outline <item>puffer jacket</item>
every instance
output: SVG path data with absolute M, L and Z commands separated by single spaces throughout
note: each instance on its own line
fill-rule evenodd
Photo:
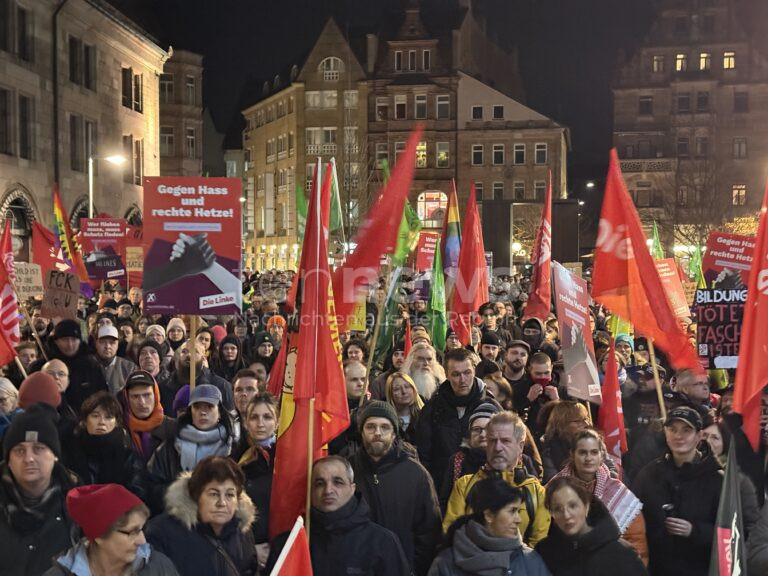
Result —
M 147 543 L 140 545 L 133 563 L 131 574 L 135 576 L 178 576 L 178 572 L 169 558 L 161 553 L 153 550 Z M 72 548 L 54 560 L 53 566 L 43 576 L 92 576 L 87 555 L 85 540 L 81 540 Z
M 166 512 L 151 520 L 145 532 L 148 541 L 152 547 L 170 558 L 179 573 L 184 576 L 233 576 L 224 555 L 228 555 L 242 576 L 249 576 L 256 573 L 257 564 L 251 526 L 256 518 L 256 510 L 247 494 L 243 492 L 239 495 L 237 509 L 233 518 L 223 528 L 217 536 L 210 526 L 199 521 L 197 503 L 189 495 L 188 484 L 191 473 L 186 472 L 168 488 L 165 498 Z

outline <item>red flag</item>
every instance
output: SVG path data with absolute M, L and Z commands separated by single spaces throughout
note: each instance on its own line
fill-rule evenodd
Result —
M 469 344 L 471 328 L 471 315 L 479 308 L 481 304 L 489 300 L 489 289 L 481 224 L 477 208 L 474 184 L 472 184 L 469 197 L 462 234 L 462 243 L 458 265 L 458 273 L 454 287 L 453 298 L 451 309 L 451 325 L 463 346 Z
M 361 293 L 371 284 L 378 281 L 381 258 L 385 255 L 394 251 L 405 204 L 413 177 L 417 145 L 423 133 L 423 128 L 418 124 L 410 136 L 405 150 L 400 156 L 387 182 L 372 205 L 352 242 L 357 245 L 354 252 L 348 257 L 345 264 L 333 273 L 333 289 L 336 300 L 336 311 L 342 324 L 340 328 L 343 332 Z
M 658 346 L 664 350 L 675 368 L 688 368 L 698 372 L 702 370 L 696 352 L 680 326 L 665 292 L 647 245 L 639 219 L 621 174 L 617 152 L 614 148 L 611 152 L 610 164 L 598 232 L 592 290 L 592 297 L 618 316 L 631 322 L 638 333 L 653 339 Z
M 523 319 L 534 318 L 546 320 L 549 315 L 551 307 L 551 236 L 552 206 L 551 202 L 552 188 L 552 179 L 550 170 L 544 204 L 541 215 L 541 221 L 536 234 L 532 257 L 533 268 L 532 289 L 525 307 Z
M 620 469 L 623 454 L 628 451 L 620 388 L 618 378 L 618 367 L 615 355 L 615 345 L 612 337 L 610 341 L 609 353 L 602 390 L 603 401 L 599 411 L 597 425 L 599 429 L 603 431 L 607 450 L 609 454 Z
M 300 515 L 296 521 L 281 552 L 276 561 L 270 576 L 312 576 L 313 574 L 308 540 L 304 526 L 302 517 Z
M 738 364 L 735 380 L 733 410 L 743 415 L 743 428 L 754 450 L 758 450 L 760 438 L 761 400 L 763 392 L 768 383 L 768 336 L 766 332 L 768 321 L 768 189 L 766 188 L 759 220 L 759 225 L 748 286 L 747 300 L 744 309 L 740 343 Z
M 60 250 L 55 247 L 55 237 L 53 232 L 44 226 L 38 221 L 34 221 L 32 225 L 32 240 L 33 262 L 41 266 L 42 277 L 45 277 L 49 270 L 68 271 L 69 267 L 64 260 Z
M 411 333 L 410 320 L 405 320 L 404 348 L 404 355 L 407 357 L 411 350 L 412 346 L 411 337 Z
M 10 219 L 6 219 L 4 228 L 0 242 L 0 254 L 2 258 L 2 266 L 0 266 L 0 331 L 3 335 L 0 339 L 0 365 L 5 365 L 12 361 L 16 353 L 14 348 L 20 341 L 19 312 L 17 298 L 12 284 L 15 280 L 15 272 L 10 227 Z

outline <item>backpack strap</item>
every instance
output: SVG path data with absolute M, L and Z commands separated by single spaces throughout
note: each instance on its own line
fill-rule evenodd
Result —
M 523 542 L 528 543 L 532 534 L 535 517 L 536 508 L 533 501 L 533 497 L 530 490 L 525 487 L 522 487 L 524 502 L 529 521 L 523 536 Z

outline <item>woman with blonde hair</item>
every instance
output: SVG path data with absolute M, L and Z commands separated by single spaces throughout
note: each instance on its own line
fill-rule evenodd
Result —
M 415 426 L 424 403 L 418 392 L 415 382 L 409 375 L 403 372 L 395 372 L 387 378 L 385 390 L 386 401 L 396 409 L 400 423 L 400 435 L 405 441 L 413 443 L 415 438 Z
M 575 435 L 590 424 L 589 413 L 584 405 L 574 401 L 564 400 L 559 400 L 551 403 L 546 423 L 545 432 L 541 444 L 541 453 L 544 470 L 544 483 L 548 482 L 564 467 L 570 456 L 572 443 Z
M 22 412 L 22 409 L 18 407 L 19 392 L 10 380 L 0 376 L 0 441 L 15 415 Z

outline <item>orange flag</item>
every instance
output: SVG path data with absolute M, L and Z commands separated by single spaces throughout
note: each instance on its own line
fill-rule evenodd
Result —
M 549 315 L 551 307 L 551 242 L 552 232 L 551 228 L 552 216 L 552 179 L 550 170 L 544 204 L 542 208 L 541 219 L 534 242 L 532 258 L 533 267 L 532 290 L 524 310 L 523 319 L 534 318 L 546 320 Z
M 453 293 L 453 302 L 451 308 L 451 325 L 463 346 L 469 344 L 471 328 L 471 316 L 483 303 L 489 301 L 489 288 L 481 223 L 477 209 L 475 188 L 472 183 L 462 233 L 462 242 L 458 265 L 458 272 Z
M 768 326 L 768 188 L 766 188 L 759 220 L 758 232 L 749 279 L 747 298 L 744 310 L 739 352 L 738 366 L 735 380 L 733 410 L 743 415 L 743 428 L 754 450 L 758 450 L 760 437 L 761 401 L 764 390 L 768 383 L 768 336 L 765 331 Z
M 621 174 L 617 152 L 614 148 L 611 152 L 610 163 L 597 238 L 592 290 L 592 297 L 617 315 L 631 322 L 640 334 L 654 339 L 654 343 L 664 350 L 675 369 L 687 368 L 700 372 L 702 368 L 695 351 L 679 324 L 667 297 L 647 245 L 640 221 Z

